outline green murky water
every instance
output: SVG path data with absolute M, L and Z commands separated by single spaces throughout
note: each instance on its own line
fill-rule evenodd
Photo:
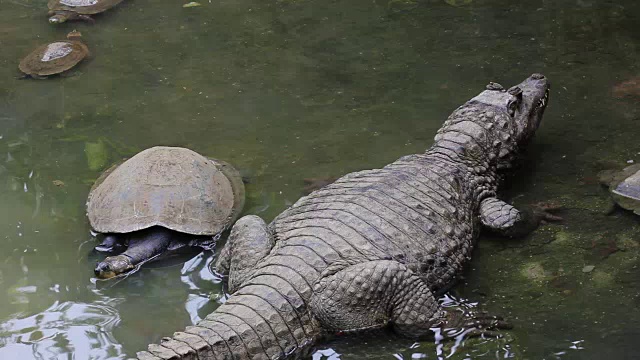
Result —
M 91 282 L 95 243 L 85 218 L 84 204 L 90 185 L 106 165 L 155 144 L 180 145 L 231 162 L 251 177 L 246 211 L 270 219 L 301 196 L 302 178 L 336 176 L 355 170 L 380 167 L 402 155 L 425 150 L 446 115 L 492 80 L 510 85 L 537 71 L 546 74 L 553 83 L 551 104 L 523 168 L 511 180 L 506 194 L 518 204 L 554 199 L 567 207 L 562 225 L 547 225 L 525 239 L 511 240 L 483 237 L 464 281 L 454 289 L 462 297 L 511 320 L 515 327 L 499 342 L 469 341 L 451 358 L 628 359 L 637 357 L 640 316 L 640 218 L 620 211 L 606 217 L 607 197 L 595 180 L 598 169 L 640 160 L 638 89 L 627 88 L 627 98 L 611 91 L 616 84 L 640 76 L 640 6 L 636 0 L 605 1 L 585 0 L 552 1 L 464 0 L 203 1 L 200 7 L 184 9 L 180 1 L 129 0 L 98 18 L 95 25 L 67 24 L 55 28 L 46 22 L 46 0 L 0 0 L 0 267 L 0 359 L 89 359 L 124 358 L 206 315 L 217 306 L 222 288 L 205 266 L 212 254 L 203 254 L 182 265 L 148 268 L 111 287 Z M 41 81 L 16 79 L 18 61 L 38 44 L 63 38 L 73 27 L 81 31 L 94 56 L 80 66 L 74 76 Z M 326 346 L 342 356 L 317 353 L 313 358 L 438 358 L 439 348 L 377 333 L 338 339 Z

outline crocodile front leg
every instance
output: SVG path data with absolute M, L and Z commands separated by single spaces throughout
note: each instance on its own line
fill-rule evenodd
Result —
M 236 222 L 232 228 L 231 233 L 214 266 L 215 270 L 219 273 L 224 275 L 228 275 L 228 289 L 229 293 L 234 293 L 244 281 L 253 271 L 257 263 L 261 260 L 270 252 L 273 247 L 275 242 L 272 235 L 269 231 L 266 223 L 260 217 L 253 215 L 249 215 L 241 218 Z
M 501 200 L 494 197 L 490 197 L 483 200 L 480 205 L 480 219 L 482 224 L 491 230 L 506 236 L 514 237 L 523 236 L 535 230 L 542 221 L 558 221 L 563 219 L 550 213 L 549 211 L 558 210 L 559 207 L 547 205 L 536 205 L 525 211 L 520 211 L 513 206 Z

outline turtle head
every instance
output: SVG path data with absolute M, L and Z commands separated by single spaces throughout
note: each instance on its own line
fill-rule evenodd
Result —
M 58 24 L 66 22 L 69 18 L 69 14 L 67 12 L 63 11 L 51 11 L 53 12 L 49 12 L 49 23 L 54 24 Z
M 131 258 L 125 255 L 116 255 L 118 256 L 107 257 L 101 262 L 97 264 L 94 270 L 95 275 L 99 278 L 104 279 L 108 279 L 119 275 L 127 272 L 135 268 L 132 263 Z
M 66 36 L 68 40 L 73 40 L 80 41 L 82 34 L 78 31 L 74 29 L 70 32 Z
M 601 184 L 605 186 L 610 186 L 616 181 L 616 177 L 619 173 L 619 171 L 608 169 L 609 170 L 604 170 L 598 173 L 597 176 L 600 183 Z

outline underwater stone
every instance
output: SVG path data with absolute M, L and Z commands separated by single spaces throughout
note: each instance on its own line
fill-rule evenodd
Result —
M 595 266 L 593 265 L 587 265 L 582 268 L 582 272 L 585 273 L 589 273 L 594 270 Z
M 521 270 L 521 274 L 525 277 L 535 282 L 542 282 L 548 279 L 548 277 L 543 267 L 540 263 L 536 262 L 532 262 L 524 265 Z

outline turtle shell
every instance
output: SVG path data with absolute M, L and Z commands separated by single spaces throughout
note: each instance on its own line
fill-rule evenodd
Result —
M 48 6 L 51 11 L 56 11 L 61 10 L 74 12 L 80 14 L 88 15 L 100 13 L 109 9 L 119 4 L 122 0 L 49 0 Z
M 636 213 L 640 214 L 640 164 L 636 164 L 623 169 L 614 179 L 611 185 L 610 190 L 615 201 L 623 208 L 634 211 Z
M 89 54 L 89 49 L 80 41 L 62 40 L 40 46 L 33 51 L 22 60 L 19 65 L 19 69 L 23 72 L 30 75 L 46 76 L 60 73 L 70 69 L 80 62 Z
M 191 150 L 177 147 L 155 147 L 145 150 L 120 164 L 115 165 L 103 173 L 91 189 L 87 202 L 87 214 L 92 228 L 99 233 L 127 233 L 155 226 L 160 226 L 180 232 L 196 235 L 215 235 L 226 229 L 239 212 L 242 204 L 237 204 L 236 195 L 239 190 L 234 190 L 231 182 L 213 161 Z

